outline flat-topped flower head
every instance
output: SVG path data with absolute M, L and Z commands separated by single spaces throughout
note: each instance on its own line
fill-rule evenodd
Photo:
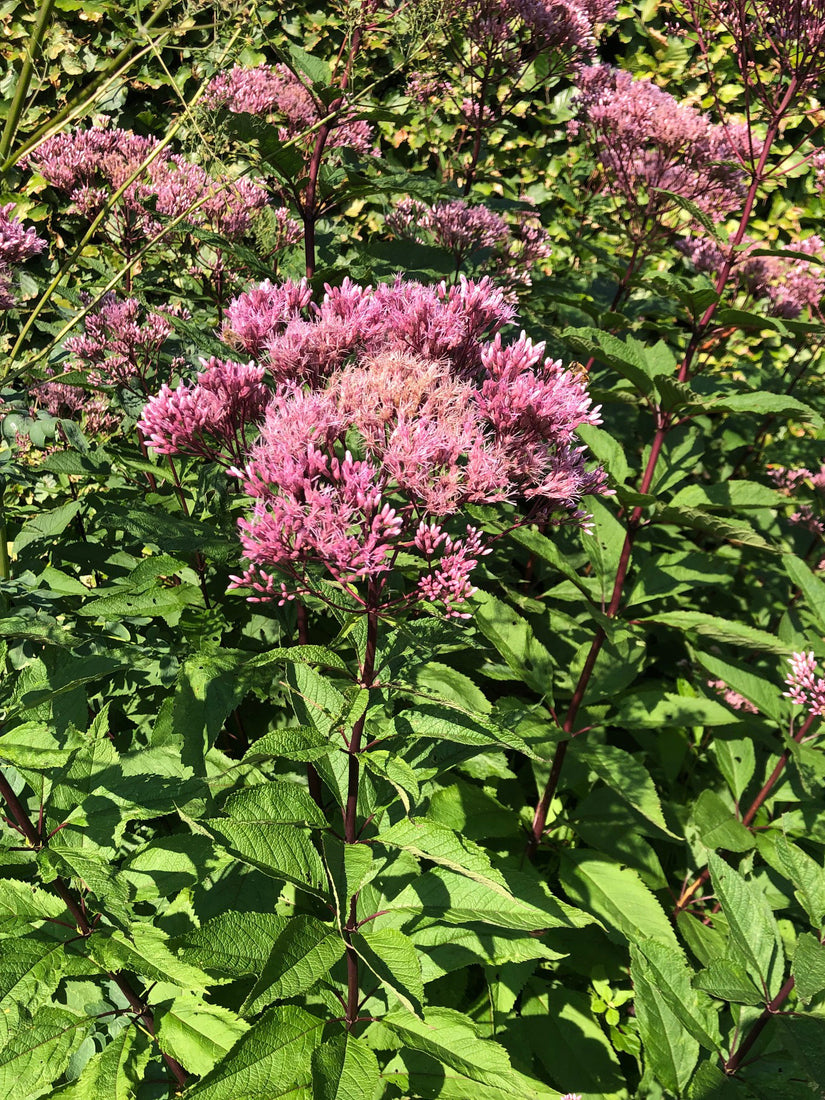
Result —
M 248 232 L 254 215 L 268 203 L 267 193 L 251 180 L 210 174 L 201 167 L 159 145 L 158 140 L 115 128 L 82 128 L 50 137 L 20 163 L 40 173 L 53 187 L 69 196 L 76 211 L 89 219 L 96 217 L 119 189 L 134 177 L 118 200 L 105 225 L 111 241 L 121 247 L 133 247 L 161 229 L 158 215 L 174 218 L 185 215 L 190 224 L 208 227 L 228 238 L 237 238 Z
M 150 447 L 162 454 L 199 454 L 227 465 L 251 501 L 251 513 L 240 522 L 241 543 L 250 568 L 233 579 L 257 600 L 288 599 L 297 593 L 322 592 L 319 581 L 337 583 L 355 603 L 388 609 L 424 599 L 455 615 L 471 590 L 470 573 L 488 548 L 478 531 L 456 529 L 457 516 L 466 505 L 499 503 L 549 517 L 558 512 L 579 521 L 582 494 L 605 492 L 603 470 L 588 471 L 574 432 L 580 424 L 599 422 L 580 379 L 543 355 L 544 347 L 523 337 L 508 345 L 499 333 L 514 312 L 489 280 L 428 287 L 400 279 L 374 288 L 346 281 L 314 305 L 306 283 L 267 284 L 249 291 L 230 306 L 225 333 L 250 348 L 266 347 L 266 359 L 254 366 L 212 361 L 194 384 L 166 387 L 146 406 L 140 426 Z
M 110 292 L 96 311 L 86 316 L 83 335 L 66 339 L 65 348 L 74 358 L 76 367 L 89 371 L 89 381 L 96 386 L 121 386 L 147 393 L 147 385 L 157 372 L 161 348 L 173 330 L 170 310 L 147 310 L 135 298 L 119 299 Z
M 529 285 L 531 268 L 550 255 L 548 236 L 535 212 L 528 209 L 513 216 L 512 222 L 483 205 L 471 205 L 462 198 L 429 206 L 418 200 L 403 197 L 386 217 L 386 224 L 394 234 L 425 244 L 433 244 L 451 253 L 458 268 L 473 254 L 483 249 L 485 266 L 511 281 Z
M 251 363 L 245 364 L 213 358 L 203 362 L 204 369 L 198 374 L 194 384 L 181 383 L 175 390 L 164 384 L 160 391 L 145 407 L 138 426 L 148 446 L 160 454 L 188 454 L 197 455 L 226 464 L 243 460 L 246 453 L 248 430 L 257 431 L 272 393 L 263 380 L 264 370 Z

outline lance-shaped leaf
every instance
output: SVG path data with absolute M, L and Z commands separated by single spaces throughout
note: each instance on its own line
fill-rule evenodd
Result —
M 255 1014 L 274 1001 L 292 998 L 313 988 L 321 978 L 327 975 L 332 967 L 344 953 L 344 944 L 337 930 L 313 917 L 299 914 L 287 919 L 282 931 L 273 942 L 270 953 L 257 981 L 247 997 L 241 1011 L 246 1015 Z
M 804 933 L 798 938 L 794 954 L 792 970 L 797 992 L 803 1003 L 807 1004 L 825 988 L 825 947 L 816 936 L 810 933 Z
M 711 1052 L 718 1051 L 720 1043 L 718 1020 L 710 1002 L 691 986 L 693 975 L 681 951 L 656 940 L 643 940 L 631 945 L 632 974 L 635 987 L 637 978 L 644 980 L 655 993 L 656 998 L 663 1000 L 673 1015 L 698 1043 Z
M 561 866 L 561 881 L 565 891 L 572 900 L 604 921 L 611 939 L 618 937 L 637 943 L 650 938 L 678 948 L 674 932 L 658 900 L 633 870 L 602 859 L 599 853 L 581 850 L 564 854 Z
M 245 763 L 255 763 L 262 760 L 282 758 L 299 762 L 312 762 L 325 756 L 334 748 L 327 735 L 311 727 L 296 727 L 273 731 L 254 742 L 243 758 Z
M 424 993 L 421 966 L 413 941 L 401 932 L 392 928 L 373 930 L 366 928 L 361 932 L 352 935 L 352 946 L 362 960 L 384 986 L 390 990 L 406 1010 L 421 1016 Z
M 444 826 L 424 819 L 404 819 L 379 834 L 375 842 L 391 848 L 397 848 L 445 867 L 484 885 L 508 900 L 513 900 L 501 873 L 494 869 L 483 849 Z
M 774 849 L 778 863 L 778 868 L 789 878 L 795 889 L 795 895 L 808 915 L 814 927 L 819 929 L 825 919 L 825 871 L 814 859 L 786 837 L 785 833 L 777 833 Z
M 379 1065 L 375 1054 L 365 1043 L 350 1034 L 340 1035 L 316 1048 L 312 1056 L 312 1100 L 373 1100 L 379 1085 Z
M 155 1008 L 154 1013 L 158 1044 L 164 1052 L 174 1057 L 187 1071 L 202 1076 L 227 1054 L 244 1033 L 249 1030 L 249 1025 L 229 1009 L 217 1004 L 210 1004 L 193 994 L 185 991 L 171 1002 Z
M 699 1044 L 671 1009 L 669 1002 L 662 997 L 650 973 L 642 967 L 631 968 L 634 991 L 634 1005 L 640 1033 L 646 1067 L 650 1075 L 672 1095 L 682 1096 L 698 1060 Z
M 715 853 L 710 851 L 708 862 L 714 890 L 730 927 L 731 947 L 757 985 L 767 991 L 768 998 L 775 996 L 782 983 L 784 972 L 784 955 L 780 934 L 775 918 L 761 889 L 754 883 L 746 880 Z
M 291 918 L 268 913 L 252 912 L 244 913 L 229 911 L 216 916 L 197 929 L 191 930 L 170 943 L 171 947 L 179 952 L 181 958 L 198 967 L 234 978 L 260 974 L 278 940 Z
M 327 822 L 322 812 L 306 790 L 297 784 L 284 781 L 274 781 L 247 788 L 229 796 L 221 808 L 231 819 L 246 823 L 260 823 L 305 824 L 326 826 Z
M 499 890 L 444 868 L 436 867 L 419 876 L 393 897 L 379 899 L 378 908 L 389 913 L 458 925 L 480 923 L 499 928 L 533 932 L 557 927 L 572 928 L 592 923 L 592 918 L 550 894 L 543 886 L 513 872 L 508 872 L 506 880 L 512 892 L 509 897 L 503 897 Z
M 251 820 L 245 821 L 234 818 L 206 819 L 200 824 L 216 839 L 245 862 L 256 867 L 272 877 L 284 879 L 313 894 L 323 894 L 326 883 L 326 876 L 319 855 L 306 833 L 294 826 L 262 822 L 253 812 Z
M 80 1045 L 93 1022 L 54 1007 L 48 1006 L 39 1010 L 35 1018 L 17 1027 L 9 1042 L 0 1051 L 0 1094 L 6 1100 L 33 1100 L 51 1092 L 51 1085 L 63 1072 L 73 1051 Z
M 682 631 L 695 634 L 733 645 L 787 656 L 790 651 L 790 647 L 771 634 L 747 625 L 701 612 L 689 611 L 669 611 L 639 619 L 640 623 L 658 624 Z
M 145 1070 L 152 1052 L 152 1045 L 143 1031 L 133 1027 L 125 1027 L 100 1052 L 92 1056 L 76 1081 L 51 1093 L 52 1100 L 132 1100 L 144 1079 Z
M 288 1005 L 271 1008 L 253 1028 L 246 1032 L 226 1056 L 198 1083 L 186 1095 L 201 1100 L 252 1100 L 273 1100 L 310 1086 L 312 1053 L 320 1042 L 324 1021 L 295 1006 Z
M 645 767 L 629 753 L 619 748 L 609 745 L 586 744 L 583 738 L 573 742 L 574 750 L 600 778 L 644 817 L 668 835 L 679 838 L 667 825 L 655 786 Z
M 167 936 L 158 928 L 148 923 L 137 922 L 132 925 L 129 937 L 117 930 L 108 935 L 97 933 L 89 939 L 89 953 L 92 959 L 106 970 L 116 971 L 123 969 L 133 971 L 149 982 L 173 982 L 189 990 L 205 991 L 214 982 L 201 969 L 175 956 L 169 946 Z

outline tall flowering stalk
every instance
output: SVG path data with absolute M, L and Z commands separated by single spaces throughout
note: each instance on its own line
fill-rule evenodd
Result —
M 583 494 L 604 491 L 604 472 L 585 469 L 583 449 L 575 444 L 576 427 L 600 420 L 581 382 L 525 336 L 506 343 L 499 332 L 513 311 L 489 280 L 434 288 L 400 280 L 374 289 L 346 282 L 315 305 L 305 284 L 264 285 L 243 295 L 227 310 L 227 332 L 260 360 L 246 365 L 214 362 L 191 384 L 163 390 L 146 405 L 140 426 L 151 448 L 163 454 L 195 454 L 224 463 L 251 504 L 238 529 L 248 568 L 232 579 L 256 602 L 309 596 L 366 616 L 366 642 L 357 682 L 367 692 L 375 687 L 380 620 L 429 605 L 450 616 L 466 616 L 472 572 L 491 547 L 485 534 L 459 517 L 466 505 L 499 503 L 521 524 L 536 516 L 582 518 L 577 506 Z M 342 812 L 346 844 L 359 843 L 358 799 L 365 712 L 345 738 L 348 761 L 347 796 Z M 351 940 L 358 929 L 355 894 L 350 900 L 344 929 L 348 974 L 346 1025 L 354 1028 L 360 1004 L 359 959 Z
M 762 46 L 775 54 L 775 85 L 757 97 L 764 111 L 765 133 L 759 141 L 752 132 L 757 116 L 748 110 L 746 130 L 726 128 L 737 135 L 731 146 L 738 152 L 746 184 L 739 203 L 737 228 L 732 233 L 714 284 L 715 297 L 695 323 L 676 375 L 677 382 L 686 383 L 697 371 L 697 355 L 712 329 L 724 293 L 728 291 L 739 248 L 745 240 L 759 192 L 774 172 L 771 157 L 784 122 L 796 108 L 800 97 L 825 71 L 825 25 L 821 26 L 821 0 L 808 7 L 804 0 L 794 0 L 784 15 L 775 0 L 733 0 L 730 7 L 714 0 L 705 5 L 697 1 L 686 6 L 693 13 L 701 45 L 708 52 L 703 20 L 708 13 L 715 18 L 736 7 L 735 31 L 739 63 L 746 89 L 760 84 L 763 78 L 747 37 L 751 19 L 756 19 Z M 528 851 L 534 854 L 544 834 L 550 805 L 557 787 L 571 738 L 577 735 L 577 718 L 607 634 L 602 626 L 597 627 L 565 715 L 559 724 L 566 737 L 557 746 L 547 782 L 540 792 L 534 812 Z M 621 609 L 635 539 L 645 516 L 643 505 L 635 505 L 627 517 L 625 538 L 618 559 L 611 595 L 606 611 L 608 618 L 615 618 Z M 650 491 L 666 440 L 677 418 L 667 408 L 654 408 L 655 430 L 637 490 L 644 495 Z M 765 27 L 781 29 L 781 44 L 775 44 Z

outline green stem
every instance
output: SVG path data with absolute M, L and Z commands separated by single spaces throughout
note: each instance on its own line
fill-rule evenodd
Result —
M 21 118 L 31 82 L 35 57 L 40 47 L 50 19 L 55 0 L 41 0 L 34 27 L 30 36 L 26 55 L 16 84 L 15 91 L 0 141 L 0 159 L 5 163 Z

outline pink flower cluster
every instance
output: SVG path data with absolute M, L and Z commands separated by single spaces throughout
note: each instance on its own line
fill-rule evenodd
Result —
M 211 177 L 202 167 L 164 149 L 127 187 L 113 212 L 114 224 L 109 227 L 122 247 L 132 247 L 160 230 L 157 214 L 172 218 L 187 214 L 190 224 L 206 226 L 230 238 L 240 237 L 249 230 L 254 215 L 268 203 L 266 193 L 255 183 L 245 178 L 231 179 L 226 176 Z M 69 195 L 76 211 L 91 220 L 103 209 L 110 198 L 141 166 L 158 147 L 158 141 L 122 129 L 90 128 L 58 134 L 44 142 L 20 163 L 40 173 L 50 185 Z
M 233 113 L 280 116 L 283 124 L 279 127 L 279 137 L 284 141 L 300 136 L 318 123 L 327 113 L 298 77 L 284 64 L 261 64 L 250 69 L 236 64 L 232 69 L 219 74 L 211 80 L 204 98 L 205 104 L 213 108 L 223 107 Z M 374 153 L 372 128 L 363 120 L 345 116 L 337 120 L 327 143 L 330 147 L 346 147 L 362 155 Z
M 403 197 L 386 217 L 386 224 L 394 233 L 424 243 L 433 243 L 451 253 L 458 267 L 473 253 L 483 249 L 492 252 L 492 262 L 498 275 L 530 284 L 530 267 L 549 257 L 551 251 L 547 235 L 536 214 L 529 210 L 518 215 L 513 225 L 497 213 L 482 205 L 472 205 L 460 199 L 429 206 L 418 200 Z
M 482 54 L 488 58 L 497 54 L 511 72 L 520 68 L 519 43 L 531 55 L 552 51 L 569 58 L 576 54 L 592 55 L 596 44 L 596 26 L 614 18 L 618 6 L 616 0 L 470 0 L 453 0 L 454 14 L 466 20 L 466 33 Z
M 16 300 L 12 291 L 13 267 L 42 252 L 46 246 L 46 242 L 37 236 L 33 227 L 25 228 L 20 220 L 13 216 L 16 204 L 10 203 L 0 207 L 0 310 L 7 310 L 13 307 Z
M 174 390 L 165 384 L 146 406 L 138 426 L 148 446 L 160 454 L 192 454 L 225 464 L 242 461 L 246 453 L 248 429 L 253 429 L 256 433 L 272 394 L 263 380 L 265 370 L 251 363 L 243 364 L 214 358 L 202 362 L 204 369 L 198 374 L 194 384 L 182 383 Z
M 137 392 L 148 392 L 147 384 L 157 373 L 161 348 L 174 328 L 169 317 L 174 314 L 188 316 L 187 311 L 165 308 L 146 310 L 135 298 L 119 299 L 113 294 L 109 294 L 97 310 L 86 317 L 84 335 L 66 339 L 65 348 L 75 359 L 74 367 L 87 370 L 89 383 L 97 388 L 117 386 L 133 389 Z
M 825 679 L 816 675 L 816 660 L 813 652 L 794 653 L 789 660 L 792 669 L 784 681 L 790 690 L 783 694 L 796 704 L 805 707 L 811 715 L 825 717 Z
M 744 711 L 748 713 L 759 714 L 758 708 L 740 694 L 729 688 L 724 680 L 707 680 L 707 686 L 717 692 L 732 709 Z
M 816 494 L 825 492 L 825 464 L 817 472 L 803 467 L 791 469 L 779 466 L 767 469 L 768 474 L 779 489 L 792 496 L 805 486 L 812 488 Z M 790 523 L 803 528 L 818 536 L 825 538 L 825 521 L 821 514 L 821 499 L 819 505 L 819 516 L 810 504 L 803 504 L 789 517 Z
M 820 262 L 808 262 L 800 256 L 754 255 L 755 251 L 766 247 L 750 238 L 745 239 L 743 248 L 734 254 L 731 274 L 734 281 L 756 300 L 766 299 L 773 315 L 785 318 L 796 318 L 805 310 L 821 316 L 821 303 L 825 293 L 825 242 L 816 234 L 801 240 L 792 241 L 786 246 L 788 251 L 814 257 Z M 677 245 L 697 270 L 714 275 L 722 268 L 727 257 L 725 251 L 711 237 L 689 237 Z
M 578 78 L 578 118 L 568 126 L 571 136 L 583 136 L 591 142 L 605 171 L 608 191 L 624 202 L 630 224 L 647 232 L 654 226 L 661 227 L 662 219 L 678 205 L 665 192 L 671 192 L 693 203 L 708 216 L 718 221 L 738 207 L 744 193 L 745 175 L 742 165 L 748 151 L 747 136 L 743 128 L 711 124 L 697 109 L 681 103 L 648 80 L 634 80 L 630 73 L 603 65 L 581 68 Z
M 222 338 L 235 348 L 266 362 L 277 381 L 316 381 L 330 374 L 357 352 L 374 354 L 382 348 L 405 351 L 427 359 L 448 361 L 456 373 L 476 371 L 481 367 L 481 343 L 514 318 L 514 309 L 488 277 L 476 282 L 462 278 L 457 286 L 427 286 L 399 278 L 394 283 L 363 287 L 345 279 L 339 288 L 328 287 L 320 305 L 308 302 L 305 310 L 298 302 L 307 296 L 306 285 L 287 283 L 276 289 L 267 284 L 239 296 L 227 310 Z M 268 317 L 272 325 L 268 332 L 264 323 Z
M 544 346 L 522 338 L 505 344 L 498 331 L 513 313 L 489 279 L 433 288 L 400 280 L 374 289 L 346 282 L 314 306 L 306 283 L 266 284 L 238 298 L 227 313 L 231 334 L 262 359 L 262 366 L 221 364 L 221 403 L 209 412 L 209 369 L 191 386 L 162 390 L 145 408 L 141 426 L 150 446 L 160 453 L 196 453 L 227 462 L 253 502 L 251 515 L 240 523 L 241 540 L 250 568 L 234 582 L 252 590 L 254 599 L 288 599 L 297 592 L 318 591 L 313 579 L 319 567 L 358 602 L 386 608 L 420 599 L 442 604 L 452 615 L 472 591 L 469 575 L 487 549 L 479 531 L 452 532 L 452 519 L 468 504 L 527 501 L 533 513 L 576 512 L 582 494 L 605 492 L 604 472 L 587 470 L 574 433 L 580 424 L 600 421 L 580 380 L 544 356 Z M 409 573 L 417 561 L 417 583 L 399 593 L 390 582 Z M 245 440 L 252 423 L 261 425 L 259 440 L 250 448 Z M 273 394 L 264 386 L 265 370 L 278 385 Z M 216 428 L 219 409 L 226 419 Z

